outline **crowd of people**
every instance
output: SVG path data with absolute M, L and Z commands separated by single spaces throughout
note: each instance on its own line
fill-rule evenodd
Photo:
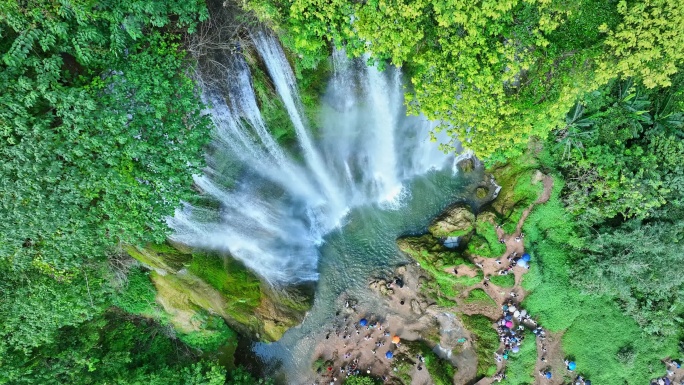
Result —
M 526 326 L 532 328 L 534 333 L 540 338 L 545 338 L 545 333 L 542 328 L 537 327 L 536 322 L 531 318 L 526 310 L 518 307 L 514 302 L 509 300 L 502 307 L 502 316 L 496 323 L 497 327 L 496 330 L 503 348 L 494 353 L 497 362 L 501 362 L 508 359 L 510 354 L 518 352 L 521 344 L 525 338 L 524 332 Z M 494 376 L 494 380 L 498 382 L 506 378 L 505 372 L 503 371 L 498 373 Z
M 360 318 L 352 316 L 340 317 L 331 330 L 327 331 L 325 338 L 333 344 L 342 346 L 333 353 L 333 359 L 323 368 L 318 371 L 332 384 L 343 383 L 345 378 L 358 375 L 379 374 L 373 367 L 379 360 L 391 360 L 397 347 L 401 345 L 400 338 L 390 332 L 388 325 L 374 319 Z M 356 307 L 348 302 L 344 306 L 349 308 Z M 388 373 L 381 373 L 381 377 L 386 379 Z M 367 353 L 371 354 L 375 357 L 369 357 Z

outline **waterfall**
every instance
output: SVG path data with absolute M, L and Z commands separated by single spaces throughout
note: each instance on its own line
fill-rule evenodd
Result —
M 195 177 L 195 183 L 218 207 L 209 207 L 188 203 L 167 221 L 174 230 L 173 240 L 193 247 L 229 253 L 272 284 L 288 284 L 317 279 L 318 247 L 327 233 L 341 226 L 348 211 L 361 205 L 378 204 L 388 208 L 400 205 L 402 196 L 406 196 L 405 182 L 421 174 L 453 164 L 455 158 L 441 153 L 428 135 L 435 125 L 422 117 L 406 117 L 403 101 L 403 87 L 400 69 L 392 68 L 382 71 L 359 60 L 349 60 L 341 49 L 332 56 L 333 73 L 321 102 L 319 129 L 315 136 L 305 116 L 293 72 L 278 42 L 273 36 L 260 32 L 251 35 L 256 49 L 285 108 L 297 135 L 297 149 L 289 150 L 281 147 L 272 136 L 261 115 L 251 81 L 250 69 L 242 58 L 234 58 L 227 67 L 225 91 L 204 89 L 203 98 L 215 127 L 205 175 Z

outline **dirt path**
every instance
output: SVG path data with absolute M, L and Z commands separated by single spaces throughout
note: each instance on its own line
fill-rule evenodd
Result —
M 450 352 L 447 358 L 459 368 L 454 378 L 454 384 L 466 384 L 476 376 L 477 358 L 472 343 L 473 337 L 453 314 L 481 314 L 493 320 L 501 318 L 503 305 L 509 301 L 516 303 L 522 302 L 526 294 L 520 285 L 522 276 L 527 270 L 518 266 L 511 268 L 510 273 L 515 275 L 515 286 L 511 288 L 501 288 L 486 280 L 468 289 L 482 288 L 495 302 L 495 306 L 482 303 L 464 303 L 468 290 L 456 299 L 457 307 L 450 309 L 440 309 L 419 290 L 426 274 L 416 263 L 396 269 L 394 277 L 373 280 L 370 284 L 371 295 L 379 296 L 385 306 L 381 309 L 359 308 L 353 299 L 342 296 L 338 299 L 342 310 L 334 321 L 332 330 L 324 330 L 316 337 L 319 343 L 315 348 L 314 357 L 326 363 L 320 368 L 314 384 L 342 384 L 349 375 L 368 374 L 384 379 L 385 384 L 395 384 L 399 366 L 406 367 L 414 385 L 430 385 L 432 381 L 427 370 L 416 357 L 411 357 L 404 345 L 391 343 L 394 336 L 410 341 L 428 338 L 427 334 L 439 332 L 440 345 Z M 515 234 L 505 234 L 502 228 L 497 227 L 497 235 L 505 240 L 506 252 L 499 258 L 475 258 L 476 263 L 486 277 L 498 275 L 500 270 L 508 268 L 511 262 L 506 257 L 512 255 L 521 256 L 525 251 L 520 231 L 522 224 L 536 204 L 542 204 L 550 198 L 553 182 L 552 178 L 541 175 L 544 188 L 537 201 L 524 211 Z M 560 349 L 560 335 L 548 335 L 544 342 L 547 352 L 542 356 L 542 340 L 537 340 L 539 354 L 536 370 L 544 369 L 548 363 L 554 372 L 563 368 L 563 355 Z M 460 266 L 455 274 L 453 267 L 447 267 L 443 271 L 460 276 L 474 277 L 478 274 L 477 268 Z M 538 377 L 536 384 L 561 384 L 562 376 L 554 376 L 553 382 Z M 488 385 L 494 382 L 493 378 L 483 378 L 477 384 Z M 364 317 L 368 322 L 368 326 L 361 326 L 359 322 Z M 500 370 L 505 370 L 505 360 L 498 364 Z M 392 352 L 393 358 L 384 357 L 388 351 Z M 464 337 L 467 342 L 455 343 Z M 400 284 L 393 279 L 399 278 Z
M 537 350 L 537 360 L 534 374 L 536 379 L 534 384 L 541 385 L 560 385 L 564 384 L 564 375 L 570 374 L 564 363 L 565 357 L 561 347 L 562 332 L 554 333 L 546 332 L 545 338 L 536 338 Z M 540 372 L 550 371 L 552 374 L 552 379 L 547 379 L 540 374 Z
M 536 205 L 546 203 L 550 198 L 553 187 L 553 180 L 550 176 L 541 174 L 534 176 L 544 184 L 542 192 L 536 201 L 524 210 L 516 226 L 515 234 L 506 234 L 501 226 L 496 226 L 497 236 L 505 241 L 506 251 L 500 258 L 479 258 L 475 261 L 480 264 L 486 277 L 498 275 L 500 271 L 508 269 L 511 264 L 510 256 L 521 257 L 525 251 L 523 239 L 522 228 L 524 222 Z M 536 385 L 554 385 L 563 383 L 563 371 L 565 371 L 564 358 L 560 343 L 561 335 L 546 332 L 546 336 L 542 338 L 536 338 L 538 356 L 535 368 Z M 479 313 L 498 320 L 502 316 L 501 307 L 509 301 L 518 304 L 523 302 L 527 294 L 521 286 L 522 277 L 528 269 L 518 266 L 514 266 L 509 273 L 515 275 L 515 284 L 513 288 L 502 288 L 490 283 L 486 287 L 482 284 L 475 286 L 484 289 L 487 294 L 495 300 L 497 307 L 494 311 L 481 309 Z M 497 381 L 493 378 L 489 377 L 479 380 L 476 385 L 488 385 Z M 554 375 L 549 381 L 538 373 L 549 369 Z M 505 370 L 506 361 L 502 360 L 497 366 L 500 372 Z M 499 353 L 503 352 L 503 344 L 499 348 Z M 468 306 L 464 306 L 464 310 L 470 310 Z M 531 343 L 531 340 L 524 343 Z

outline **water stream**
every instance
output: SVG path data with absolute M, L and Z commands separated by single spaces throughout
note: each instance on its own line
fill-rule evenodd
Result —
M 334 315 L 335 300 L 344 291 L 364 301 L 363 291 L 369 276 L 407 261 L 396 249 L 395 238 L 402 234 L 423 232 L 430 219 L 454 201 L 467 199 L 481 176 L 481 169 L 463 176 L 455 172 L 455 157 L 441 153 L 428 136 L 434 124 L 421 117 L 405 117 L 401 71 L 393 67 L 381 72 L 359 60 L 349 60 L 341 50 L 331 57 L 333 72 L 320 105 L 320 128 L 314 136 L 304 114 L 293 72 L 277 40 L 266 33 L 254 33 L 252 39 L 297 134 L 298 148 L 293 151 L 281 147 L 271 135 L 262 118 L 251 82 L 250 68 L 239 58 L 232 60 L 227 86 L 222 92 L 207 89 L 203 94 L 216 128 L 205 174 L 196 178 L 196 184 L 218 204 L 216 208 L 188 204 L 168 221 L 175 230 L 174 240 L 195 247 L 228 252 L 273 285 L 285 285 L 317 280 L 314 305 L 301 326 L 292 329 L 277 343 L 256 345 L 256 352 L 269 362 L 279 362 L 288 383 L 301 383 L 309 363 L 314 334 L 319 333 Z M 371 304 L 381 310 L 382 304 Z

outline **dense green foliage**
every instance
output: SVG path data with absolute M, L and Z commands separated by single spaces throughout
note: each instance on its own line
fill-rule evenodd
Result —
M 650 216 L 664 204 L 681 209 L 684 205 L 684 171 L 681 167 L 681 160 L 684 155 L 683 130 L 684 120 L 681 83 L 684 79 L 680 74 L 675 79 L 677 87 L 649 92 L 630 81 L 614 82 L 603 88 L 584 97 L 568 114 L 566 127 L 557 132 L 554 152 L 557 156 L 556 161 L 567 176 L 569 193 L 565 199 L 569 209 L 583 220 L 592 223 L 617 216 L 642 218 Z
M 59 327 L 70 326 L 74 327 L 103 311 L 108 304 L 108 300 L 111 289 L 107 288 L 105 273 L 102 269 L 83 268 L 80 274 L 72 278 L 69 283 L 57 281 L 35 270 L 24 271 L 19 274 L 13 272 L 11 266 L 5 261 L 0 260 L 0 338 L 0 354 L 3 355 L 13 351 L 28 353 L 33 349 L 52 342 L 59 331 Z
M 359 56 L 369 53 L 372 61 L 407 67 L 413 87 L 407 97 L 410 111 L 447 123 L 442 127 L 485 159 L 491 155 L 513 154 L 533 135 L 545 136 L 558 122 L 577 97 L 616 76 L 640 76 L 648 87 L 668 84 L 676 66 L 684 59 L 679 48 L 684 38 L 680 25 L 684 19 L 684 7 L 669 1 L 611 1 L 587 0 L 572 2 L 545 0 L 529 1 L 507 0 L 466 1 L 462 0 L 378 1 L 359 2 L 304 0 L 245 0 L 246 7 L 255 11 L 258 17 L 280 30 L 284 43 L 300 55 L 299 65 L 314 67 L 328 55 L 331 44 L 344 47 L 349 55 Z
M 680 333 L 684 319 L 684 306 L 681 301 L 684 296 L 684 268 L 680 267 L 684 259 L 684 248 L 682 244 L 684 237 L 684 219 L 680 218 L 673 222 L 643 222 L 636 220 L 632 220 L 616 228 L 601 228 L 599 233 L 588 235 L 587 244 L 573 274 L 584 291 L 605 294 L 618 300 L 621 307 L 649 332 L 669 335 Z
M 155 289 L 146 273 L 121 258 L 120 245 L 163 241 L 169 231 L 163 219 L 193 195 L 191 178 L 203 165 L 202 149 L 208 137 L 209 121 L 200 114 L 202 108 L 193 83 L 187 75 L 191 66 L 179 42 L 208 16 L 204 1 L 77 1 L 19 2 L 4 0 L 0 2 L 0 120 L 0 213 L 4 220 L 0 224 L 0 383 L 24 384 L 224 384 L 227 371 L 212 360 L 203 361 L 190 345 L 212 350 L 236 337 L 221 319 L 211 316 L 203 321 L 210 336 L 190 334 L 176 337 L 155 302 Z
M 568 114 L 566 126 L 551 136 L 549 164 L 559 168 L 567 182 L 562 197 L 566 207 L 580 226 L 576 229 L 577 241 L 571 243 L 574 249 L 572 276 L 579 287 L 588 293 L 604 294 L 617 299 L 620 307 L 650 333 L 669 335 L 680 333 L 684 312 L 680 299 L 684 291 L 682 260 L 683 219 L 684 171 L 681 166 L 684 153 L 684 114 L 682 74 L 672 77 L 673 87 L 648 90 L 630 81 L 614 82 L 586 96 Z
M 165 384 L 204 384 L 219 385 L 225 382 L 226 370 L 211 362 L 202 362 L 192 363 L 198 359 L 188 349 L 166 336 L 164 330 L 154 323 L 140 319 L 130 319 L 116 312 L 111 312 L 77 326 L 70 326 L 60 329 L 53 341 L 41 346 L 26 355 L 16 352 L 10 352 L 3 354 L 0 373 L 0 383 L 25 384 L 129 384 L 134 383 Z
M 112 303 L 119 308 L 127 313 L 155 318 L 160 317 L 158 309 L 155 303 L 155 299 L 156 291 L 149 277 L 148 272 L 139 268 L 133 268 L 128 272 L 125 286 L 118 295 L 114 296 Z
M 575 266 L 584 256 L 580 251 L 584 244 L 579 225 L 574 216 L 565 209 L 561 197 L 564 186 L 562 179 L 556 177 L 554 181 L 554 188 L 550 201 L 535 208 L 526 221 L 524 227 L 526 248 L 532 255 L 532 266 L 523 279 L 523 287 L 530 292 L 523 305 L 546 328 L 552 331 L 565 331 L 563 337 L 563 349 L 566 354 L 574 356 L 581 372 L 598 382 L 637 384 L 646 382 L 660 372 L 660 358 L 676 353 L 676 337 L 658 338 L 648 334 L 632 318 L 625 315 L 611 298 L 583 292 L 578 288 L 583 285 L 572 277 Z M 623 352 L 631 351 L 629 360 L 625 361 Z
M 172 214 L 181 201 L 192 196 L 192 174 L 199 172 L 202 162 L 202 148 L 208 136 L 208 122 L 200 116 L 200 106 L 192 81 L 185 75 L 187 64 L 178 43 L 180 34 L 194 29 L 198 22 L 206 18 L 206 10 L 202 1 L 136 2 L 18 2 L 0 1 L 0 90 L 0 156 L 3 160 L 0 176 L 0 214 L 13 220 L 0 222 L 0 256 L 11 259 L 13 267 L 35 266 L 52 275 L 68 279 L 68 274 L 86 261 L 102 257 L 120 243 L 138 244 L 150 240 L 163 241 L 168 231 L 163 217 Z

